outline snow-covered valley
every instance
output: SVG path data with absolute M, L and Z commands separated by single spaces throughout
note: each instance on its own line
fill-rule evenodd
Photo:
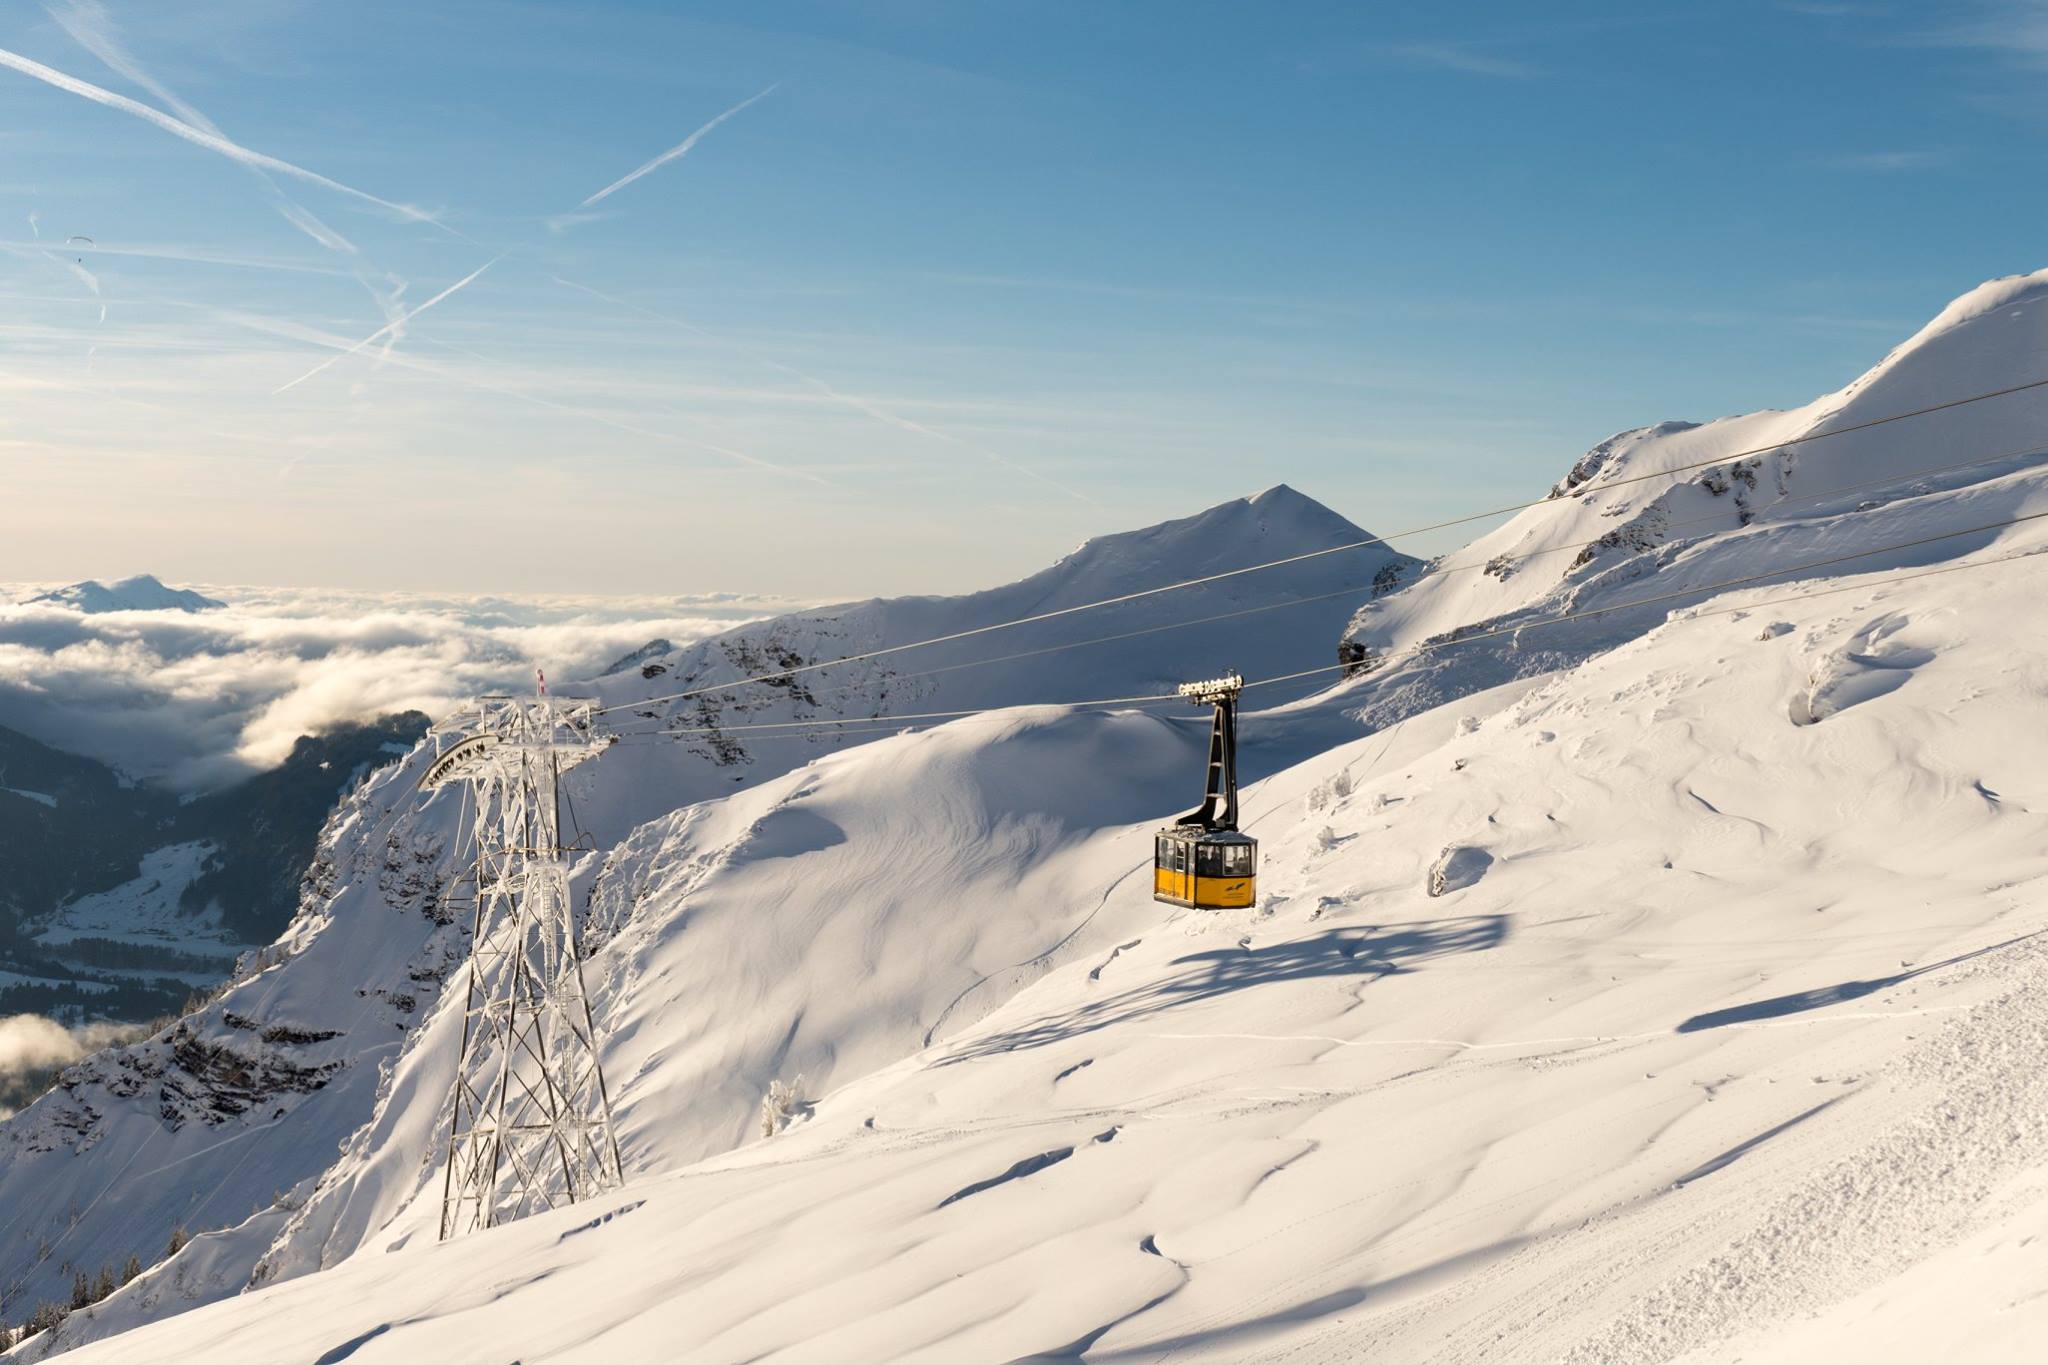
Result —
M 2048 1322 L 2036 1239 L 2048 1190 L 2047 770 L 2035 741 L 2048 688 L 2048 442 L 2040 387 L 1899 422 L 1864 423 L 2034 381 L 2048 327 L 2048 272 L 1975 289 L 1853 385 L 1800 410 L 1632 431 L 1597 446 L 1547 499 L 1429 566 L 1375 547 L 740 694 L 657 698 L 1368 538 L 1287 488 L 1084 549 L 1040 576 L 975 597 L 867 603 L 750 625 L 592 681 L 626 739 L 568 780 L 589 852 L 574 872 L 628 1183 L 580 1206 L 439 1244 L 439 1175 L 458 1015 L 443 989 L 467 954 L 455 794 L 418 794 L 421 751 L 372 778 L 329 821 L 298 920 L 199 1015 L 79 1066 L 0 1135 L 0 1318 L 184 1229 L 191 1243 L 15 1353 L 94 1360 L 1474 1360 L 1693 1361 L 1926 1358 L 1915 1337 L 1938 1301 L 1977 1360 L 2024 1359 Z M 1256 680 L 1327 668 L 1311 683 L 1248 696 L 1246 828 L 1261 840 L 1260 903 L 1243 911 L 1173 910 L 1150 896 L 1151 829 L 1193 800 L 1207 721 L 1187 706 L 1075 707 L 1234 667 Z M 780 1081 L 802 1101 L 764 1136 L 761 1098 Z M 910 731 L 887 717 L 990 709 Z M 777 733 L 740 726 L 826 720 L 876 723 Z

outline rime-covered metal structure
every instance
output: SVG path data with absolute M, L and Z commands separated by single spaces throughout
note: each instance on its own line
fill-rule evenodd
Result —
M 543 686 L 534 697 L 483 696 L 435 728 L 437 754 L 421 781 L 425 789 L 463 782 L 472 789 L 471 828 L 477 852 L 474 927 L 459 1060 L 454 1078 L 440 1235 L 443 1239 L 579 1200 L 621 1183 L 621 1172 L 570 899 L 558 784 L 563 771 L 602 752 L 610 739 L 597 733 L 593 702 L 548 697 Z

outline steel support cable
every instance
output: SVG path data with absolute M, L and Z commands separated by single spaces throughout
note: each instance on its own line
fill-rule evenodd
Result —
M 1135 638 L 1355 595 L 1370 585 L 1357 585 L 1332 592 L 1314 595 L 1100 637 L 1045 646 L 1041 648 L 891 676 L 892 682 L 902 682 Z M 1911 479 L 2007 461 L 2048 456 L 2048 452 L 2037 444 L 1996 454 L 1910 469 L 1827 489 L 1777 497 L 1761 509 L 1766 512 L 1791 504 L 1822 501 L 1864 489 L 1885 486 Z M 1601 544 L 1611 532 L 1600 536 L 1532 551 L 1517 558 L 1521 562 Z M 1437 566 L 1426 577 L 1433 578 L 1484 569 L 1485 562 L 1474 560 Z M 1680 529 L 1722 520 L 1720 513 L 1671 523 L 1667 529 Z M 865 691 L 858 683 L 818 691 L 811 696 L 839 696 Z M 657 698 L 629 705 L 650 706 L 673 698 Z M 605 710 L 626 709 L 629 704 L 621 704 Z M 623 735 L 646 732 L 620 731 Z
M 2045 510 L 1802 563 L 1602 606 L 1567 612 L 1500 627 L 1421 642 L 1386 657 L 1377 667 L 1440 650 L 1539 628 L 1590 619 L 1688 597 L 1696 597 L 1839 564 L 2048 518 Z M 663 728 L 621 733 L 662 737 L 741 732 L 806 730 L 861 725 L 895 730 L 900 721 L 954 719 L 1018 709 L 1026 703 L 952 711 L 763 723 L 715 727 Z M 1044 704 L 1074 708 L 1147 704 L 1182 700 L 1177 693 Z M 1342 663 L 1246 682 L 1246 690 L 1356 669 L 1358 665 Z M 2015 555 L 1949 567 L 1945 572 L 2006 562 Z M 1927 576 L 1931 571 L 1920 571 L 1900 577 Z M 1794 595 L 1800 597 L 1824 595 L 1817 592 Z M 1746 611 L 1764 603 L 1736 609 Z
M 1811 561 L 1713 583 L 1684 588 L 1629 601 L 1542 618 L 1493 629 L 1422 642 L 1388 656 L 1381 665 L 1467 643 L 1519 633 L 1526 630 L 1584 620 L 1700 594 L 1715 592 L 1895 551 L 1914 548 L 1950 539 L 2003 528 L 2048 517 L 2047 510 L 1818 560 Z M 1349 664 L 1338 664 L 1246 683 L 1246 690 L 1357 667 Z
M 639 706 L 654 705 L 791 677 L 829 667 L 865 661 L 1112 606 L 1403 539 L 1545 505 L 1558 499 L 1554 493 L 1541 498 L 1507 505 L 1305 553 L 925 639 L 881 648 L 689 690 L 593 710 L 593 715 Z M 2048 377 L 1759 446 L 1679 466 L 1601 482 L 1598 492 L 1748 459 L 1778 451 L 2015 394 L 2048 387 Z
M 631 733 L 665 734 L 716 733 L 762 729 L 781 729 L 795 727 L 871 725 L 882 719 L 890 722 L 952 719 L 1014 709 L 1029 702 L 1005 706 L 993 706 L 958 710 L 905 713 L 885 717 L 867 716 L 678 729 L 661 728 Z M 1041 704 L 1076 708 L 1140 704 L 1181 700 L 1177 693 L 1169 693 L 1069 702 L 1050 702 Z

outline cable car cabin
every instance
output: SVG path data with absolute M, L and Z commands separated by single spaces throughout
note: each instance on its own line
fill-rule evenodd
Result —
M 1243 685 L 1241 677 L 1234 675 L 1180 686 L 1180 695 L 1200 706 L 1214 707 L 1203 805 L 1156 834 L 1154 888 L 1155 900 L 1185 907 L 1209 909 L 1245 908 L 1255 904 L 1256 839 L 1237 830 L 1238 803 L 1235 770 L 1236 702 Z
M 1208 909 L 1249 907 L 1255 903 L 1257 840 L 1234 830 L 1205 831 L 1198 826 L 1175 826 L 1160 830 L 1156 836 L 1154 891 L 1156 900 L 1186 907 Z

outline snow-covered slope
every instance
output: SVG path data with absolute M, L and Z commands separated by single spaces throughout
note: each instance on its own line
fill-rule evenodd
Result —
M 29 598 L 30 602 L 70 607 L 88 614 L 128 611 L 150 611 L 173 610 L 192 612 L 225 607 L 225 603 L 194 591 L 169 588 L 151 575 L 143 574 L 121 580 L 108 587 L 95 580 L 87 580 Z
M 173 1231 L 234 1225 L 327 1165 L 337 1138 L 360 1123 L 374 1099 L 379 1058 L 394 1053 L 418 998 L 409 976 L 428 978 L 467 945 L 449 941 L 448 874 L 442 835 L 411 814 L 414 797 L 402 768 L 357 791 L 331 821 L 307 880 L 306 908 L 279 944 L 245 956 L 234 983 L 219 999 L 147 1041 L 100 1053 L 66 1072 L 59 1087 L 0 1126 L 0 1240 L 7 1302 L 17 1306 L 63 1295 L 74 1271 L 159 1256 Z
M 1400 1361 L 1731 1359 L 1717 1344 L 1867 1288 L 2001 1211 L 2013 1175 L 2048 1164 L 2042 880 L 2048 877 L 2048 775 L 2035 741 L 2048 680 L 2047 560 L 2036 558 L 1766 606 L 1776 587 L 1718 600 L 1567 673 L 1499 688 L 1304 760 L 1247 794 L 1266 855 L 1261 906 L 1225 914 L 1167 910 L 1145 894 L 1145 822 L 1044 846 L 1038 894 L 1009 900 L 975 878 L 1018 857 L 983 814 L 1017 815 L 1016 793 L 984 778 L 912 792 L 892 780 L 946 772 L 976 739 L 1098 761 L 1083 817 L 1115 817 L 1100 793 L 1142 788 L 1161 720 L 1047 713 L 975 720 L 848 754 L 647 837 L 678 860 L 747 828 L 727 867 L 694 886 L 645 878 L 599 900 L 624 917 L 599 955 L 617 1003 L 612 1046 L 636 1166 L 675 1123 L 691 1148 L 727 1095 L 666 1078 L 745 1062 L 767 1015 L 861 1036 L 894 1000 L 939 1003 L 918 972 L 961 978 L 961 956 L 1021 905 L 1071 901 L 1088 925 L 1024 990 L 888 1065 L 854 1054 L 790 1129 L 573 1209 L 439 1246 L 425 1201 L 399 1212 L 338 1265 L 87 1348 L 77 1359 L 621 1360 L 1371 1359 Z M 1902 684 L 1806 726 L 1789 715 L 1815 675 L 1878 635 L 1912 651 Z M 2048 1321 L 2039 1298 L 1970 1330 L 1981 1360 L 2024 1359 Z M 759 1009 L 701 999 L 717 963 L 760 986 Z M 174 1274 L 175 1260 L 97 1310 L 111 1327 Z M 820 918 L 828 892 L 781 863 L 811 864 L 851 905 Z M 2048 550 L 2048 535 L 2004 536 L 1992 554 Z M 893 867 L 911 853 L 899 905 L 886 907 Z M 1049 948 L 1069 923 L 1041 921 L 1032 936 Z M 929 868 L 979 848 L 982 867 Z
M 2039 387 L 1859 430 L 1864 424 L 2043 379 L 2040 357 L 2048 346 L 2048 271 L 1989 282 L 1965 294 L 1848 387 L 1790 411 L 1767 411 L 1705 423 L 1667 422 L 1620 433 L 1594 446 L 1540 503 L 1431 566 L 1408 590 L 1364 605 L 1346 633 L 1349 640 L 1399 664 L 1412 691 L 1437 701 L 1472 683 L 1479 655 L 1497 679 L 1555 668 L 1640 631 L 1666 608 L 1515 635 L 1511 628 L 1561 611 L 1598 609 L 1695 584 L 1784 569 L 1925 535 L 1957 531 L 2021 510 L 2034 482 L 1999 481 L 2003 473 L 2037 468 L 2048 451 L 2048 388 Z M 1961 554 L 1973 542 L 1962 537 L 1899 554 L 1874 556 L 1826 570 L 1846 573 Z M 1511 632 L 1462 649 L 1418 658 L 1408 651 L 1449 634 Z
M 0 1313 L 19 1322 L 38 1301 L 66 1296 L 74 1271 L 159 1254 L 173 1230 L 227 1229 L 274 1203 L 301 1202 L 375 1105 L 384 1065 L 438 1002 L 440 985 L 466 956 L 468 921 L 452 794 L 420 804 L 417 756 L 372 777 L 332 818 L 305 884 L 301 915 L 277 946 L 252 954 L 225 994 L 154 1040 L 102 1055 L 68 1073 L 61 1088 L 0 1127 Z M 678 655 L 651 656 L 595 685 L 612 702 L 683 689 L 677 679 L 729 678 L 837 653 L 847 641 L 877 646 L 981 625 L 1240 565 L 1367 540 L 1368 534 L 1289 489 L 1279 488 L 1177 522 L 1096 541 L 1025 582 L 966 597 L 870 602 L 742 628 Z M 905 678 L 912 666 L 819 672 L 765 704 L 741 703 L 755 718 L 880 715 L 1024 698 L 1034 686 L 1073 696 L 1155 692 L 1178 675 L 1276 655 L 1301 668 L 1329 662 L 1340 624 L 1369 592 L 1372 573 L 1412 562 L 1377 546 L 1290 569 L 1279 589 L 1224 582 L 1180 595 L 1188 616 L 1222 616 L 1252 601 L 1312 599 L 1278 613 L 1282 625 L 1240 616 L 1221 633 L 1151 632 L 993 670 L 976 668 Z M 716 793 L 774 804 L 793 786 L 781 777 L 815 756 L 872 742 L 874 726 L 820 739 L 721 737 L 716 745 L 636 735 L 569 780 L 576 824 L 607 849 L 642 825 Z M 244 1230 L 207 1240 L 209 1274 L 185 1267 L 180 1303 L 241 1289 L 277 1232 L 267 1212 Z M 1011 653 L 1123 633 L 1112 610 L 997 635 Z M 621 730 L 653 730 L 656 721 L 622 712 Z M 450 1050 L 427 1044 L 415 1050 L 429 1068 Z M 338 1195 L 326 1191 L 305 1222 L 328 1214 Z M 744 835 L 721 806 L 725 844 Z M 136 1173 L 175 1172 L 131 1192 Z M 666 837 L 650 829 L 635 846 L 652 852 Z M 887 1032 L 889 1057 L 916 1042 Z M 1030 930 L 1016 927 L 994 943 L 1020 942 Z M 340 1168 L 334 1190 L 362 1183 Z M 401 1103 L 415 1082 L 409 1070 L 399 1077 Z M 583 891 L 600 860 L 590 860 L 577 885 Z M 731 1141 L 731 1121 L 712 1130 Z
M 666 811 L 780 774 L 826 752 L 889 732 L 870 725 L 793 733 L 739 728 L 797 721 L 839 721 L 1170 692 L 1179 681 L 1253 666 L 1285 673 L 1332 664 L 1341 625 L 1361 603 L 1420 567 L 1415 560 L 1377 544 L 1255 575 L 833 668 L 806 671 L 734 692 L 703 689 L 856 654 L 866 654 L 1268 561 L 1369 541 L 1370 534 L 1284 484 L 1188 518 L 1090 541 L 1050 568 L 1012 584 L 964 596 L 875 600 L 797 613 L 741 627 L 675 652 L 646 656 L 595 681 L 592 691 L 617 711 L 611 720 L 627 742 L 606 763 L 611 772 L 588 816 L 604 844 Z
M 1260 905 L 1226 914 L 1166 910 L 1144 885 L 1151 826 L 1188 803 L 1199 718 L 1031 707 L 867 743 L 801 768 L 727 728 L 743 757 L 651 740 L 607 754 L 578 798 L 608 849 L 578 867 L 630 1185 L 612 1198 L 443 1246 L 433 1244 L 436 1148 L 456 1020 L 445 1008 L 408 1034 L 366 1125 L 278 1206 L 162 1265 L 28 1352 L 105 1336 L 234 1289 L 260 1255 L 257 1290 L 94 1346 L 81 1359 L 620 1359 L 1301 1359 L 1650 1361 L 1748 1350 L 1738 1338 L 1930 1269 L 1986 1219 L 2027 1216 L 2019 1178 L 2048 1165 L 2039 886 L 2048 872 L 2048 770 L 2034 741 L 2048 684 L 2047 560 L 2048 476 L 2025 443 L 2041 390 L 1842 435 L 1715 477 L 1682 466 L 2035 378 L 2046 275 L 1977 289 L 1849 389 L 1802 410 L 1632 435 L 1595 449 L 1565 491 L 1359 615 L 1351 636 L 1390 661 L 1325 693 L 1245 717 L 1248 819 L 1265 846 Z M 1075 650 L 1024 668 L 851 670 L 860 692 L 648 709 L 648 729 L 815 716 L 1122 695 Z M 642 699 L 945 629 L 960 617 L 853 608 L 727 651 L 668 655 L 603 684 L 607 701 Z M 460 950 L 364 896 L 327 902 L 301 926 L 385 967 Z M 352 827 L 433 869 L 432 812 L 402 816 L 374 782 Z M 798 1121 L 765 1141 L 748 1141 L 762 1090 L 803 1073 Z M 1040 588 L 987 602 L 997 618 L 1146 585 L 1093 580 L 1072 599 Z M 2044 1310 L 2023 1303 L 1982 1338 L 1988 1352 L 2037 1336 Z M 1288 657 L 1239 654 L 1175 669 L 1288 672 Z M 274 969 L 283 1005 L 314 991 L 297 961 Z M 380 960 L 344 938 L 378 915 Z M 1322 643 L 1268 636 L 1314 666 Z M 1574 569 L 1580 547 L 1626 528 Z

